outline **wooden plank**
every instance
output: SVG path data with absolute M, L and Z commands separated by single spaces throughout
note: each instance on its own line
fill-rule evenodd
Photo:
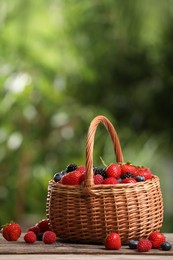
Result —
M 79 255 L 114 255 L 133 255 L 133 256 L 141 254 L 135 250 L 132 250 L 127 247 L 129 246 L 124 246 L 119 250 L 106 250 L 104 246 L 105 245 L 95 245 L 79 244 L 67 243 L 63 243 L 59 241 L 53 244 L 49 245 L 47 245 L 40 241 L 37 241 L 33 244 L 27 244 L 23 239 L 23 233 L 22 235 L 18 241 L 13 241 L 9 242 L 5 240 L 1 235 L 0 240 L 0 255 L 10 254 L 12 255 L 31 254 L 29 255 L 36 254 L 43 254 L 41 255 L 47 254 L 51 255 L 56 254 L 60 255 L 64 254 L 66 255 L 70 254 Z M 147 256 L 148 255 L 156 255 L 173 256 L 173 248 L 169 251 L 164 251 L 155 249 L 151 249 L 149 252 L 143 253 L 142 254 L 143 255 Z M 171 242 L 173 245 L 173 234 L 165 234 L 167 239 L 167 241 Z

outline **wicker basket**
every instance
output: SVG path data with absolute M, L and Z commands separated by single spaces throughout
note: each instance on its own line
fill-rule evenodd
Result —
M 52 180 L 49 182 L 46 209 L 47 215 L 51 229 L 56 233 L 58 237 L 64 240 L 82 243 L 103 243 L 108 233 L 113 232 L 117 232 L 120 236 L 123 244 L 125 244 L 131 239 L 138 239 L 147 237 L 152 231 L 157 231 L 161 228 L 163 220 L 163 205 L 162 194 L 160 188 L 159 178 L 154 175 L 151 180 L 128 184 L 104 185 L 94 185 L 93 176 L 93 150 L 95 133 L 98 125 L 103 122 L 112 139 L 117 163 L 123 163 L 123 157 L 119 140 L 116 132 L 110 121 L 105 116 L 98 116 L 93 119 L 90 125 L 87 138 L 86 147 L 86 177 L 84 185 L 72 186 L 56 183 Z

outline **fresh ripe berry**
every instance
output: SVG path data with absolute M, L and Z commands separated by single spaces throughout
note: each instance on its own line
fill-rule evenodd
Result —
M 82 174 L 80 171 L 75 170 L 75 171 L 69 173 L 63 176 L 62 180 L 62 184 L 67 185 L 76 185 L 80 184 L 80 178 Z
M 43 219 L 39 221 L 36 225 L 39 227 L 41 233 L 42 232 L 49 231 L 50 230 L 49 226 L 48 221 L 47 219 Z
M 143 176 L 139 176 L 141 175 L 137 176 L 136 175 L 135 179 L 137 182 L 141 182 L 145 181 L 145 177 Z
M 128 243 L 130 249 L 137 249 L 138 241 L 139 240 L 133 240 L 133 239 L 129 241 L 129 245 Z
M 100 174 L 101 176 L 102 174 L 102 176 L 105 180 L 106 176 L 106 170 L 102 168 L 94 166 L 93 169 L 94 175 Z
M 77 169 L 77 165 L 75 164 L 69 164 L 66 168 L 66 172 L 69 173 L 67 172 L 71 172 Z
M 45 233 L 41 232 L 37 234 L 37 239 L 38 241 L 42 241 L 43 235 Z
M 121 169 L 121 178 L 125 173 L 129 172 L 128 173 L 134 174 L 136 171 L 136 166 L 133 165 L 129 163 L 125 163 L 125 164 L 120 165 Z
M 95 185 L 102 184 L 103 180 L 103 179 L 102 175 L 98 174 L 94 176 L 94 183 Z
M 50 231 L 46 231 L 45 233 L 44 231 L 43 238 L 42 239 L 45 244 L 51 244 L 55 242 L 56 242 L 56 238 L 57 240 L 56 235 L 54 232 Z
M 146 239 L 141 239 L 138 241 L 137 248 L 138 252 L 148 252 L 152 247 L 152 242 L 151 244 L 150 240 Z
M 121 239 L 119 235 L 120 234 L 118 234 L 114 232 L 112 232 L 112 233 L 108 235 L 105 241 L 105 248 L 109 250 L 119 250 L 121 247 Z
M 32 231 L 28 231 L 24 236 L 24 239 L 26 243 L 34 243 L 35 242 L 37 237 L 36 238 L 36 234 Z
M 30 231 L 34 232 L 37 236 L 38 233 L 40 233 L 40 227 L 39 229 L 38 225 L 37 225 L 30 227 L 27 231 L 27 232 Z
M 106 173 L 107 177 L 110 177 L 119 178 L 121 174 L 121 169 L 120 165 L 116 164 L 110 164 L 106 169 Z
M 139 175 L 145 177 L 145 180 L 148 180 L 152 178 L 152 174 L 149 168 L 143 167 L 138 167 L 135 173 L 134 172 L 134 177 L 138 176 Z
M 121 183 L 122 181 L 122 179 L 121 178 L 117 178 L 118 183 Z
M 13 223 L 10 223 L 6 225 L 2 228 L 2 234 L 4 238 L 8 241 L 17 241 L 20 236 L 22 231 L 20 225 L 16 223 L 12 222 Z
M 122 183 L 136 183 L 137 181 L 133 178 L 126 178 L 122 180 Z
M 103 184 L 118 184 L 119 183 L 117 179 L 113 177 L 109 177 L 105 179 L 104 179 L 102 183 Z
M 149 236 L 148 240 L 149 239 L 150 240 L 152 244 L 152 248 L 158 249 L 159 247 L 160 249 L 161 244 L 166 241 L 166 239 L 163 233 L 159 232 L 152 232 Z
M 121 178 L 123 179 L 128 178 L 133 178 L 133 174 L 128 172 L 124 173 L 126 174 L 123 174 Z
M 86 173 L 86 169 L 85 166 L 81 165 L 82 166 L 78 166 L 76 170 L 82 173 Z
M 79 180 L 79 184 L 82 184 L 84 182 L 86 174 L 85 173 L 81 173 L 80 179 Z
M 172 247 L 172 245 L 168 242 L 163 242 L 161 245 L 161 249 L 164 251 L 169 251 Z
M 66 173 L 66 171 L 63 171 L 55 173 L 54 177 L 53 178 L 55 182 L 59 182 Z

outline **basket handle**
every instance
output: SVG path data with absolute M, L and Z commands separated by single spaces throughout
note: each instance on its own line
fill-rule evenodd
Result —
M 105 126 L 111 137 L 114 147 L 114 151 L 117 163 L 121 163 L 124 161 L 120 143 L 117 133 L 114 127 L 110 121 L 104 116 L 100 115 L 101 116 L 97 116 L 91 121 L 88 132 L 86 144 L 86 175 L 84 185 L 84 187 L 88 189 L 94 185 L 94 181 L 93 176 L 94 175 L 93 170 L 93 155 L 94 139 L 97 127 L 101 123 Z

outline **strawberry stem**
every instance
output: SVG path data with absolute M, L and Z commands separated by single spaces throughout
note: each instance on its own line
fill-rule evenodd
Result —
M 100 155 L 100 159 L 102 163 L 105 167 L 109 166 L 107 165 L 106 164 L 101 156 Z

